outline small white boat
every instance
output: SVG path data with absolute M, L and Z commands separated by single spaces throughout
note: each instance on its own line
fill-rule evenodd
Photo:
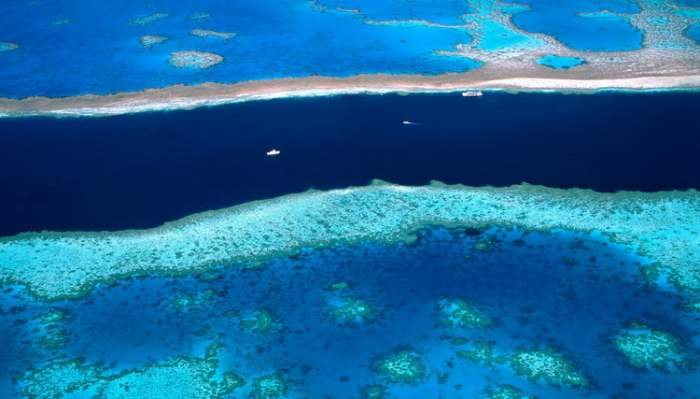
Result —
M 401 122 L 403 123 L 401 124 L 406 125 L 415 125 L 418 123 L 407 120 L 405 120 Z
M 280 155 L 281 151 L 273 148 L 273 149 L 270 150 L 266 152 L 266 155 L 269 157 L 274 157 Z
M 478 97 L 483 96 L 483 93 L 479 90 L 470 90 L 462 92 L 462 96 L 465 97 Z

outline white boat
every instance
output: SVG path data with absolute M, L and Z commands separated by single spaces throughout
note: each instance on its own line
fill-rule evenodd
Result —
M 269 157 L 273 157 L 278 156 L 281 152 L 282 151 L 273 148 L 273 149 L 270 150 L 266 152 L 266 155 Z
M 478 97 L 483 96 L 483 93 L 479 90 L 470 90 L 462 92 L 462 96 L 465 97 Z
M 415 125 L 418 123 L 410 121 L 406 120 L 405 120 L 401 122 L 403 123 L 401 124 L 406 125 Z

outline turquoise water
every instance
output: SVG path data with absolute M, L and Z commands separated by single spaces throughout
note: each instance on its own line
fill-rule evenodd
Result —
M 451 0 L 415 0 L 411 1 L 401 0 L 382 1 L 370 0 L 323 0 L 321 3 L 331 8 L 335 7 L 350 10 L 359 10 L 363 15 L 372 20 L 423 20 L 435 23 L 442 24 L 458 25 L 462 23 L 461 16 L 471 11 L 469 1 Z
M 514 47 L 517 48 L 531 48 L 542 44 L 542 42 L 501 24 L 495 21 L 485 20 L 482 25 L 480 31 L 484 37 L 477 48 L 488 51 L 496 51 Z
M 622 13 L 632 13 L 640 11 L 635 2 L 621 1 L 579 1 L 531 0 L 524 3 L 531 5 L 531 11 L 527 11 L 514 15 L 514 23 L 527 31 L 543 33 L 554 37 L 570 48 L 579 50 L 604 51 L 634 50 L 642 47 L 643 34 L 630 25 L 626 19 L 611 15 L 607 16 L 585 17 L 577 14 L 606 10 Z
M 183 390 L 193 376 L 186 368 L 180 380 L 134 374 L 144 367 L 168 364 L 167 359 L 180 359 L 191 366 L 214 343 L 221 346 L 209 360 L 215 362 L 218 376 L 227 371 L 236 373 L 245 382 L 225 398 L 371 398 L 361 395 L 363 387 L 381 385 L 389 398 L 487 398 L 498 386 L 506 385 L 542 399 L 607 397 L 686 398 L 698 388 L 699 373 L 695 369 L 636 370 L 613 345 L 613 339 L 633 321 L 672 334 L 683 347 L 682 357 L 688 361 L 697 359 L 698 314 L 678 311 L 684 302 L 678 295 L 648 288 L 639 282 L 639 269 L 648 262 L 597 238 L 568 232 L 540 233 L 509 229 L 455 230 L 432 228 L 419 231 L 416 243 L 392 245 L 371 243 L 303 251 L 294 257 L 275 259 L 252 271 L 234 267 L 215 272 L 171 278 L 157 277 L 124 280 L 104 286 L 82 299 L 44 304 L 27 297 L 19 287 L 7 287 L 1 294 L 0 331 L 9 351 L 2 354 L 0 388 L 6 394 L 19 391 L 60 393 L 68 375 L 64 373 L 58 383 L 24 371 L 28 365 L 47 372 L 46 366 L 80 358 L 79 377 L 87 381 L 69 397 L 86 399 L 117 378 L 131 378 L 131 387 L 109 388 L 121 392 L 106 397 L 164 397 L 144 395 L 139 385 L 144 379 L 161 395 L 167 386 Z M 584 387 L 565 386 L 520 374 L 512 361 L 519 350 L 545 350 L 558 352 L 587 383 Z M 413 351 L 424 369 L 414 380 L 400 382 L 379 371 L 377 363 L 400 350 Z M 468 303 L 482 319 L 477 324 L 453 324 L 445 320 L 440 306 L 445 301 Z M 284 395 L 254 396 L 255 379 L 275 373 L 288 385 Z M 370 311 L 351 319 L 341 318 L 333 310 L 351 301 L 361 301 Z M 480 345 L 487 345 L 502 360 L 480 361 L 469 356 Z M 18 385 L 11 387 L 8 376 L 16 377 Z M 198 382 L 206 384 L 218 377 L 212 376 Z M 169 397 L 184 397 L 181 391 Z M 101 375 L 91 380 L 90 372 Z
M 687 32 L 688 36 L 694 40 L 700 45 L 700 24 L 695 24 L 688 28 Z
M 200 4 L 159 0 L 146 4 L 132 0 L 90 3 L 59 0 L 51 2 L 5 2 L 0 17 L 0 71 L 0 97 L 18 98 L 36 95 L 57 97 L 90 93 L 103 94 L 210 81 L 228 83 L 250 80 L 318 75 L 345 76 L 367 73 L 418 74 L 431 75 L 472 70 L 489 61 L 489 53 L 497 53 L 536 49 L 544 43 L 526 32 L 544 33 L 574 49 L 592 51 L 633 50 L 641 48 L 644 35 L 629 24 L 628 17 L 640 9 L 633 0 L 578 1 L 528 0 L 522 6 L 485 0 L 407 1 L 293 0 L 252 2 L 215 0 Z M 208 68 L 178 68 L 169 62 L 171 54 L 179 51 L 197 51 L 219 54 L 224 60 Z M 480 62 L 461 56 L 441 54 L 455 50 L 458 44 L 486 52 Z M 196 29 L 210 30 L 233 37 L 201 37 L 190 33 Z M 628 16 L 595 14 L 603 9 Z M 145 46 L 141 42 L 143 36 L 151 36 Z M 506 23 L 512 15 L 515 28 Z M 683 13 L 695 13 L 697 9 L 685 9 Z M 686 6 L 698 5 L 687 1 Z
M 575 57 L 567 57 L 552 55 L 546 55 L 538 60 L 539 64 L 555 69 L 567 69 L 581 65 L 586 62 L 583 59 Z
M 253 102 L 218 108 L 86 119 L 6 118 L 0 124 L 0 213 L 0 262 L 0 398 L 103 399 L 327 399 L 698 398 L 700 387 L 700 201 L 693 115 L 699 100 L 696 94 L 566 96 L 494 93 L 476 97 L 455 95 L 355 96 Z M 630 25 L 642 5 L 657 47 L 665 31 L 674 45 L 688 21 L 699 19 L 700 8 L 676 9 L 659 0 L 525 0 L 520 4 L 487 0 L 213 0 L 195 3 L 166 0 L 91 2 L 35 0 L 0 3 L 0 97 L 63 96 L 125 92 L 175 85 L 323 75 L 340 77 L 374 73 L 432 75 L 470 71 L 498 61 L 544 75 L 602 59 L 595 52 L 641 50 L 645 33 Z M 648 53 L 636 52 L 618 59 L 650 64 Z M 684 32 L 700 44 L 700 20 Z M 700 7 L 700 0 L 677 0 L 679 5 Z M 403 186 L 377 181 L 372 178 L 397 179 Z
M 0 38 L 20 44 L 20 49 L 3 54 L 0 76 L 0 96 L 21 97 L 33 95 L 62 96 L 86 93 L 101 94 L 186 83 L 191 84 L 209 81 L 229 82 L 280 77 L 320 75 L 344 76 L 362 73 L 411 73 L 434 74 L 469 70 L 479 65 L 469 59 L 436 55 L 434 51 L 451 49 L 457 44 L 471 41 L 470 36 L 465 30 L 437 29 L 420 26 L 371 26 L 351 14 L 319 12 L 308 2 L 287 0 L 281 3 L 236 1 L 219 1 L 196 7 L 185 3 L 153 2 L 147 6 L 135 1 L 100 3 L 90 5 L 68 1 L 37 4 L 16 2 L 5 6 Z M 225 57 L 225 62 L 205 70 L 177 69 L 168 64 L 169 53 L 180 50 L 212 51 Z M 189 34 L 195 28 L 238 33 L 233 39 L 202 38 Z M 134 18 L 146 16 L 155 12 L 166 12 L 172 16 L 141 26 L 129 22 Z M 169 41 L 145 49 L 139 42 L 139 37 L 146 34 L 167 36 Z M 191 20 L 191 16 L 198 12 L 207 12 L 212 15 L 206 20 Z M 74 21 L 60 27 L 51 25 L 64 17 Z

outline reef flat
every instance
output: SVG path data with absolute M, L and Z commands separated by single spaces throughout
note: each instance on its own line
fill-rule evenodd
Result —
M 158 397 L 181 398 L 214 398 L 225 397 L 244 384 L 244 380 L 233 372 L 229 371 L 220 375 L 216 375 L 218 363 L 216 352 L 216 345 L 211 345 L 203 359 L 185 357 L 170 360 L 161 364 L 150 365 L 139 370 L 130 370 L 117 375 L 106 375 L 99 365 L 85 365 L 80 360 L 57 361 L 37 370 L 32 370 L 25 374 L 20 382 L 26 384 L 25 395 L 32 398 L 42 398 L 63 397 L 77 392 L 98 398 L 154 398 Z
M 700 88 L 700 46 L 697 41 L 697 28 L 700 23 L 700 8 L 684 2 L 643 0 L 604 4 L 589 0 L 559 7 L 536 0 L 515 4 L 491 0 L 462 2 L 454 0 L 436 5 L 418 5 L 401 0 L 389 11 L 382 2 L 362 2 L 350 4 L 337 0 L 301 1 L 289 10 L 290 17 L 279 19 L 284 13 L 271 12 L 277 7 L 263 2 L 255 7 L 256 14 L 271 16 L 271 27 L 261 34 L 253 22 L 232 14 L 215 17 L 236 28 L 236 46 L 229 45 L 234 33 L 183 25 L 165 12 L 133 17 L 132 29 L 144 28 L 156 24 L 168 27 L 169 46 L 146 53 L 127 50 L 129 63 L 122 68 L 134 72 L 87 84 L 87 77 L 66 89 L 10 69 L 7 76 L 21 76 L 28 84 L 0 85 L 0 116 L 47 115 L 104 115 L 168 109 L 181 109 L 266 98 L 362 93 L 463 91 L 473 89 L 484 90 L 594 92 L 600 90 L 659 90 Z M 325 32 L 332 26 L 337 40 L 316 40 L 311 32 Z M 572 22 L 572 26 L 559 33 L 551 19 Z M 206 51 L 199 51 L 198 36 L 223 38 L 206 42 Z M 185 15 L 207 18 L 217 14 L 188 9 Z M 27 57 L 33 56 L 34 44 L 22 42 Z M 194 67 L 189 75 L 178 71 L 182 66 Z M 148 76 L 160 76 L 154 83 Z M 170 57 L 181 52 L 183 57 Z
M 263 81 L 252 81 L 233 84 L 207 83 L 191 86 L 179 85 L 163 89 L 149 89 L 141 92 L 123 93 L 111 95 L 88 95 L 62 98 L 32 97 L 19 100 L 0 97 L 0 117 L 49 116 L 104 116 L 143 112 L 182 109 L 189 109 L 248 101 L 284 98 L 328 96 L 348 94 L 429 93 L 445 93 L 472 90 L 523 92 L 556 91 L 579 93 L 613 90 L 647 91 L 668 90 L 697 90 L 700 86 L 700 64 L 692 70 L 665 74 L 659 71 L 635 74 L 633 78 L 622 72 L 598 79 L 581 72 L 585 65 L 572 69 L 561 69 L 555 78 L 543 71 L 524 77 L 520 74 L 486 67 L 469 73 L 434 77 L 427 76 L 367 75 L 344 78 L 324 77 L 294 78 Z
M 95 233 L 28 233 L 0 240 L 0 273 L 4 282 L 12 282 L 24 285 L 37 296 L 47 300 L 80 296 L 97 284 L 135 275 L 188 273 L 240 262 L 257 263 L 278 255 L 292 254 L 305 247 L 318 247 L 362 241 L 401 242 L 411 239 L 413 231 L 427 225 L 478 227 L 494 225 L 518 227 L 530 230 L 563 229 L 601 234 L 621 244 L 631 252 L 645 256 L 654 262 L 645 273 L 651 283 L 668 281 L 678 289 L 700 290 L 700 194 L 696 191 L 647 194 L 627 192 L 604 194 L 583 190 L 561 190 L 525 185 L 506 188 L 473 188 L 438 184 L 422 187 L 406 187 L 376 182 L 370 186 L 324 192 L 312 191 L 199 214 L 149 230 Z

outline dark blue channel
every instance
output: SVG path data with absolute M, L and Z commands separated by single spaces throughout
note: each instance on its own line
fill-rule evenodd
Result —
M 264 101 L 185 111 L 152 113 L 100 118 L 32 118 L 0 119 L 0 236 L 36 230 L 110 230 L 150 227 L 197 212 L 313 188 L 326 189 L 368 184 L 374 177 L 401 184 L 422 185 L 433 179 L 449 183 L 503 186 L 524 182 L 554 187 L 581 187 L 601 191 L 634 190 L 648 191 L 700 188 L 700 136 L 698 130 L 700 95 L 687 93 L 634 95 L 628 94 L 570 95 L 554 94 L 487 94 L 481 98 L 464 98 L 459 95 L 359 96 Z M 276 159 L 264 155 L 272 147 L 283 151 Z

